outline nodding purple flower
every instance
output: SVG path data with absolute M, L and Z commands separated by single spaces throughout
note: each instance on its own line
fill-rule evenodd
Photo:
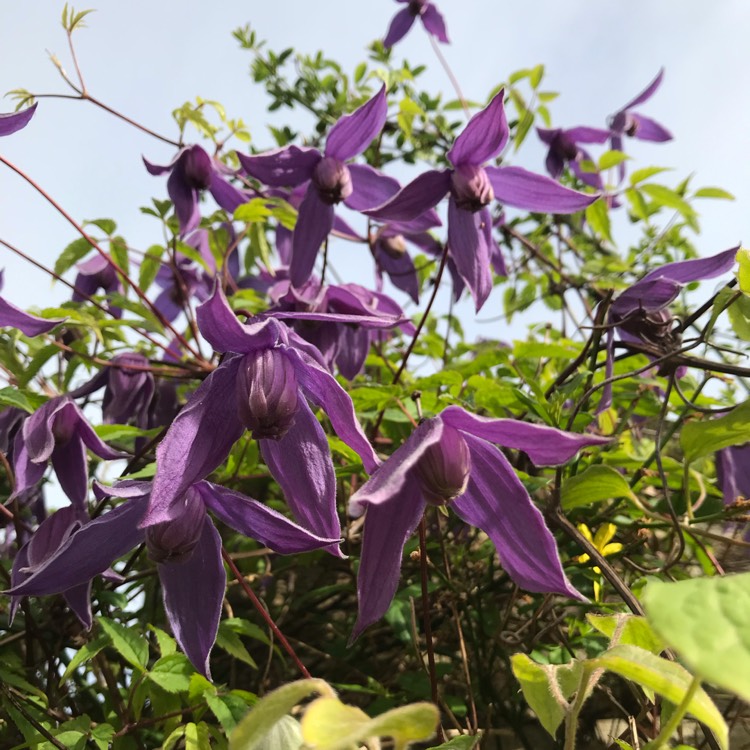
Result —
M 599 171 L 583 171 L 582 162 L 593 162 L 592 158 L 588 152 L 578 144 L 585 143 L 603 144 L 610 138 L 611 133 L 607 130 L 588 127 L 577 127 L 569 129 L 551 129 L 537 128 L 537 132 L 541 140 L 549 147 L 545 163 L 548 172 L 552 178 L 559 180 L 567 163 L 575 176 L 584 183 L 598 190 L 603 190 L 603 183 Z
M 181 237 L 197 228 L 200 221 L 199 201 L 201 192 L 208 189 L 219 206 L 230 214 L 240 205 L 248 200 L 247 195 L 227 181 L 226 176 L 232 173 L 220 162 L 212 158 L 201 146 L 191 145 L 181 149 L 168 165 L 157 165 L 143 158 L 144 163 L 150 174 L 157 176 L 169 173 L 167 190 L 178 218 Z
M 613 373 L 614 345 L 614 328 L 618 330 L 622 341 L 641 342 L 648 344 L 655 350 L 655 354 L 668 354 L 680 347 L 680 336 L 674 329 L 674 320 L 667 308 L 674 301 L 685 284 L 717 277 L 729 271 L 734 265 L 738 246 L 709 257 L 668 263 L 647 273 L 644 277 L 620 294 L 611 305 L 608 316 L 609 327 L 606 346 L 607 358 L 604 378 L 610 379 Z M 602 411 L 610 406 L 612 399 L 612 384 L 606 384 L 602 391 L 602 398 L 597 410 Z
M 25 312 L 8 302 L 2 297 L 0 297 L 0 327 L 10 327 L 18 329 L 27 336 L 32 337 L 42 334 L 47 333 L 57 326 L 65 321 L 65 319 L 44 319 Z M 4 271 L 0 271 L 0 291 L 2 290 L 4 281 Z
M 94 295 L 100 290 L 107 294 L 114 292 L 122 292 L 122 285 L 119 277 L 112 264 L 107 257 L 97 253 L 88 260 L 77 265 L 78 273 L 75 280 L 72 301 L 77 302 L 83 302 Z M 110 305 L 108 308 L 113 317 L 120 318 L 122 314 L 121 309 Z
M 124 458 L 124 454 L 109 447 L 99 438 L 78 407 L 69 396 L 61 396 L 49 400 L 25 420 L 20 430 L 16 435 L 14 445 L 14 471 L 16 479 L 14 498 L 41 481 L 50 460 L 64 492 L 75 506 L 81 508 L 85 506 L 88 485 L 87 448 L 101 458 L 110 460 Z
M 722 492 L 724 504 L 729 505 L 740 499 L 750 499 L 750 442 L 745 444 L 726 447 L 716 452 L 716 466 L 717 484 Z
M 139 523 L 148 505 L 151 483 L 127 481 L 112 487 L 96 487 L 99 495 L 125 498 L 125 502 L 93 520 L 81 523 L 70 508 L 58 511 L 48 520 L 49 532 L 40 528 L 18 557 L 23 560 L 7 594 L 12 596 L 64 594 L 85 626 L 91 627 L 90 591 L 92 578 L 107 571 L 113 562 L 144 541 L 150 557 L 156 562 L 167 616 L 178 644 L 200 673 L 210 677 L 209 656 L 217 635 L 226 582 L 221 550 L 221 538 L 207 511 L 241 534 L 255 539 L 281 554 L 292 554 L 321 548 L 338 540 L 318 537 L 257 501 L 226 488 L 203 481 L 185 487 L 178 498 L 173 519 L 142 529 Z M 35 544 L 43 548 L 44 553 L 39 560 L 29 552 Z M 54 530 L 56 539 L 47 541 L 39 532 L 50 538 Z
M 389 48 L 402 39 L 411 28 L 417 18 L 419 18 L 426 32 L 444 43 L 449 43 L 445 22 L 441 14 L 434 3 L 427 0 L 398 0 L 396 1 L 407 6 L 398 12 L 393 18 L 383 42 L 384 47 Z
M 301 524 L 322 538 L 339 538 L 340 524 L 335 503 L 336 482 L 328 441 L 307 400 L 324 409 L 337 435 L 360 455 L 367 471 L 373 471 L 380 462 L 356 419 L 351 399 L 327 370 L 318 351 L 274 317 L 255 318 L 242 325 L 231 309 L 219 284 L 211 298 L 196 310 L 199 330 L 216 351 L 228 354 L 217 369 L 200 385 L 170 427 L 156 451 L 157 470 L 144 526 L 171 520 L 178 512 L 178 503 L 186 489 L 222 464 L 246 428 L 259 431 L 259 445 L 264 461 L 279 484 L 294 515 Z M 355 316 L 314 313 L 278 312 L 277 317 L 338 322 L 357 322 Z M 370 316 L 370 325 L 393 326 L 399 319 L 386 321 Z M 341 555 L 336 543 L 327 548 L 332 554 Z
M 32 106 L 13 113 L 0 113 L 0 137 L 10 135 L 22 129 L 27 125 L 34 115 L 38 104 L 34 103 Z
M 103 387 L 105 388 L 102 404 L 104 423 L 111 424 L 127 424 L 132 423 L 139 427 L 147 428 L 149 418 L 149 411 L 155 388 L 153 375 L 150 371 L 150 364 L 148 358 L 141 354 L 133 352 L 117 354 L 111 360 L 111 364 L 102 368 L 91 380 L 68 394 L 72 398 L 76 399 L 91 394 Z
M 359 612 L 352 639 L 386 612 L 397 588 L 404 545 L 419 524 L 427 505 L 449 505 L 461 519 L 485 532 L 494 543 L 503 566 L 515 583 L 531 592 L 556 593 L 583 599 L 564 575 L 554 539 L 543 518 L 505 456 L 494 444 L 524 451 L 536 465 L 557 465 L 568 461 L 582 448 L 608 443 L 604 438 L 569 433 L 549 427 L 530 424 L 511 419 L 493 419 L 474 416 L 458 406 L 450 406 L 435 418 L 425 420 L 349 500 L 349 513 L 357 517 L 366 512 L 358 580 Z
M 609 118 L 609 126 L 611 133 L 611 149 L 623 152 L 623 135 L 641 140 L 655 142 L 663 142 L 671 140 L 673 137 L 670 131 L 654 120 L 634 111 L 633 108 L 649 100 L 655 93 L 661 84 L 664 73 L 663 67 L 654 79 L 646 88 Z M 620 181 L 625 177 L 625 163 L 620 163 L 619 168 Z
M 154 301 L 154 305 L 169 322 L 175 321 L 194 297 L 202 302 L 207 299 L 213 282 L 203 271 L 192 263 L 187 257 L 179 256 L 174 263 L 160 265 L 154 281 L 163 289 Z
M 256 155 L 237 154 L 246 173 L 272 188 L 295 187 L 307 184 L 299 208 L 297 223 L 294 230 L 290 263 L 290 279 L 295 286 L 301 286 L 310 278 L 319 249 L 334 226 L 334 206 L 341 202 L 353 210 L 360 211 L 381 204 L 398 189 L 397 181 L 383 175 L 368 165 L 346 163 L 365 150 L 382 129 L 387 118 L 387 105 L 385 85 L 375 96 L 351 114 L 341 117 L 328 134 L 324 151 L 306 147 L 290 146 Z
M 572 213 L 581 210 L 600 197 L 571 190 L 544 176 L 535 174 L 518 167 L 484 166 L 499 154 L 507 142 L 509 135 L 501 90 L 483 110 L 473 116 L 446 155 L 453 168 L 444 170 L 432 170 L 422 174 L 384 203 L 363 213 L 374 218 L 389 221 L 411 221 L 436 205 L 448 193 L 448 248 L 457 269 L 474 297 L 477 311 L 484 303 L 492 290 L 491 258 L 494 242 L 492 238 L 492 219 L 488 206 L 495 199 L 507 205 L 539 212 Z

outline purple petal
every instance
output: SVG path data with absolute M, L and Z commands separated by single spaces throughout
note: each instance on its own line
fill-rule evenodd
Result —
M 655 142 L 664 142 L 672 140 L 673 136 L 671 132 L 654 120 L 639 114 L 633 113 L 629 115 L 636 124 L 636 128 L 633 137 L 641 140 Z
M 348 511 L 351 516 L 359 517 L 367 507 L 381 505 L 388 502 L 392 497 L 401 493 L 418 461 L 429 447 L 440 442 L 443 434 L 443 422 L 438 418 L 425 420 L 389 458 L 375 471 L 371 471 L 372 477 L 350 497 Z
M 142 159 L 147 170 L 152 176 L 161 176 L 171 171 L 182 152 L 180 151 L 170 163 L 166 165 L 158 165 L 148 160 L 143 156 Z
M 78 619 L 86 630 L 90 630 L 92 626 L 93 622 L 91 603 L 91 581 L 87 582 L 71 588 L 64 592 L 63 596 L 68 606 Z
M 682 284 L 686 284 L 695 281 L 714 278 L 723 274 L 732 269 L 735 263 L 736 254 L 740 246 L 736 246 L 727 250 L 706 258 L 699 258 L 667 264 L 648 273 L 641 281 L 662 277 Z
M 398 181 L 381 173 L 368 165 L 353 164 L 348 166 L 353 186 L 353 193 L 343 202 L 351 209 L 361 211 L 379 206 L 394 196 L 401 189 Z
M 610 130 L 583 126 L 566 129 L 565 133 L 569 139 L 575 143 L 593 143 L 602 144 L 607 141 L 611 134 Z
M 584 149 L 580 147 L 578 157 L 574 160 L 570 162 L 570 166 L 571 170 L 579 180 L 599 191 L 604 191 L 604 184 L 601 175 L 599 171 L 584 171 L 582 168 L 582 161 L 594 162 L 589 153 Z
M 397 257 L 393 257 L 381 248 L 380 242 L 376 242 L 374 246 L 374 256 L 380 270 L 388 275 L 392 284 L 410 296 L 416 304 L 419 300 L 419 283 L 417 273 L 411 256 L 406 252 Z
M 293 362 L 298 381 L 303 391 L 312 401 L 326 412 L 336 434 L 361 457 L 366 471 L 370 474 L 379 466 L 380 462 L 357 419 L 351 399 L 344 389 L 339 385 L 334 376 L 309 356 L 289 348 L 288 353 Z
M 177 163 L 171 173 L 167 182 L 167 192 L 174 205 L 180 228 L 180 234 L 184 236 L 195 229 L 200 224 L 200 213 L 198 197 L 198 190 L 189 186 L 186 181 L 180 164 Z
M 387 315 L 375 315 L 315 312 L 277 311 L 271 311 L 265 314 L 272 318 L 287 320 L 302 320 L 349 324 L 374 329 L 390 329 L 410 322 L 402 315 L 397 316 Z
M 257 501 L 227 488 L 206 481 L 195 485 L 207 507 L 223 522 L 240 533 L 256 540 L 279 554 L 292 554 L 309 551 L 339 543 L 339 537 L 331 538 L 320 537 L 299 526 L 276 511 Z
M 180 514 L 179 503 L 187 489 L 216 469 L 227 457 L 232 447 L 245 430 L 238 417 L 236 387 L 240 357 L 232 357 L 225 360 L 198 388 L 172 423 L 156 451 L 157 472 L 153 484 L 148 511 L 141 525 L 146 526 L 173 519 Z
M 214 169 L 211 173 L 211 183 L 209 189 L 214 199 L 219 206 L 230 214 L 232 214 L 238 206 L 248 201 L 248 196 L 225 179 Z
M 475 310 L 479 311 L 492 290 L 492 279 L 490 270 L 489 251 L 486 236 L 485 227 L 491 226 L 491 218 L 488 209 L 473 213 L 458 207 L 452 196 L 449 201 L 448 214 L 448 241 L 449 249 L 459 273 L 466 283 L 475 301 Z
M 549 213 L 569 214 L 582 210 L 599 198 L 598 194 L 585 194 L 565 187 L 546 176 L 536 174 L 519 167 L 485 167 L 497 200 L 504 204 L 528 210 Z
M 565 161 L 554 148 L 550 148 L 545 159 L 545 165 L 548 172 L 552 178 L 557 179 L 562 175 L 565 165 Z
M 37 107 L 36 103 L 30 107 L 13 113 L 6 113 L 0 114 L 0 136 L 6 136 L 16 132 L 24 128 L 29 122 L 33 116 Z
M 113 449 L 101 440 L 93 428 L 85 418 L 79 408 L 73 404 L 77 413 L 78 418 L 76 430 L 79 439 L 85 444 L 88 449 L 101 458 L 108 460 L 115 460 L 128 457 L 126 453 Z
M 496 548 L 502 565 L 513 581 L 525 590 L 540 593 L 557 593 L 579 599 L 585 599 L 569 582 L 563 571 L 554 538 L 545 523 L 542 516 L 505 457 L 498 449 L 483 440 L 464 434 L 471 456 L 471 475 L 465 493 L 454 501 L 452 506 L 457 515 L 469 524 L 482 530 L 489 536 Z
M 621 108 L 620 112 L 626 111 L 650 99 L 659 87 L 662 81 L 664 73 L 664 68 L 662 68 L 657 75 L 645 89 Z
M 281 440 L 259 440 L 261 453 L 273 476 L 281 487 L 288 505 L 298 522 L 318 536 L 328 539 L 340 540 L 341 530 L 336 505 L 336 486 L 334 469 L 326 435 L 304 399 L 300 398 L 294 424 Z M 342 557 L 338 542 L 326 548 L 332 554 Z
M 55 436 L 53 430 L 57 414 L 70 404 L 73 408 L 67 410 L 67 420 L 73 419 L 75 424 L 75 419 L 78 408 L 67 397 L 57 397 L 49 400 L 24 421 L 21 430 L 24 443 L 30 459 L 36 463 L 42 463 L 48 461 L 51 456 L 55 446 Z M 69 426 L 69 435 L 74 431 L 74 424 Z
M 292 284 L 297 287 L 301 286 L 310 278 L 321 245 L 327 238 L 333 226 L 334 206 L 321 201 L 315 188 L 311 186 L 308 190 L 301 204 L 293 236 L 292 258 L 289 271 Z
M 653 312 L 663 309 L 677 297 L 681 288 L 681 284 L 670 279 L 666 278 L 655 277 L 650 279 L 646 278 L 642 279 L 620 294 L 610 308 L 610 316 L 612 320 L 619 320 L 639 310 Z
M 441 43 L 449 43 L 445 22 L 442 15 L 433 3 L 427 3 L 420 17 L 426 31 L 437 38 Z
M 341 375 L 348 380 L 354 379 L 362 370 L 370 349 L 371 339 L 370 334 L 367 330 L 354 328 L 347 326 L 340 333 L 340 345 L 336 355 L 335 361 Z
M 295 186 L 311 178 L 315 167 L 322 157 L 319 151 L 313 148 L 293 146 L 288 146 L 283 148 L 270 151 L 257 155 L 246 155 L 236 152 L 239 160 L 246 173 L 271 187 L 278 187 Z
M 211 297 L 196 309 L 196 318 L 201 334 L 215 350 L 222 353 L 226 352 L 245 353 L 260 349 L 273 348 L 280 340 L 280 327 L 277 322 L 269 319 L 257 320 L 248 324 L 242 324 L 232 310 L 221 285 L 217 282 Z
M 18 329 L 27 336 L 32 337 L 47 333 L 67 319 L 43 319 L 25 312 L 0 297 L 0 327 L 12 327 Z
M 474 415 L 457 406 L 450 406 L 440 414 L 440 418 L 452 427 L 492 443 L 496 443 L 505 447 L 524 451 L 536 465 L 558 465 L 567 462 L 580 450 L 585 447 L 609 444 L 609 439 L 590 435 L 579 435 L 546 426 L 527 423 L 512 419 L 493 419 Z
M 501 89 L 493 98 L 486 108 L 473 116 L 463 131 L 456 139 L 452 148 L 447 152 L 446 156 L 450 163 L 457 167 L 464 164 L 481 166 L 501 152 L 507 142 L 509 135 L 509 131 L 504 109 L 504 89 Z
M 86 582 L 105 571 L 114 561 L 143 541 L 146 534 L 137 525 L 146 507 L 147 498 L 143 496 L 128 501 L 86 524 L 68 538 L 58 551 L 54 554 L 24 582 L 6 592 L 15 595 L 46 595 L 59 593 Z
M 16 434 L 13 450 L 14 461 L 15 489 L 10 499 L 20 497 L 25 491 L 34 486 L 42 479 L 46 470 L 46 461 L 40 462 L 36 462 L 32 461 L 29 455 L 27 447 L 21 431 L 19 430 Z
M 400 487 L 389 496 L 390 502 L 380 505 L 369 505 L 364 526 L 362 548 L 357 582 L 359 606 L 358 617 L 353 630 L 350 642 L 357 638 L 368 626 L 382 617 L 390 605 L 398 585 L 404 545 L 416 528 L 423 514 L 425 506 L 418 481 L 409 476 Z
M 416 18 L 411 12 L 409 8 L 404 8 L 393 17 L 386 35 L 383 41 L 384 48 L 390 48 L 404 37 L 412 26 Z
M 430 209 L 434 208 L 449 191 L 451 183 L 451 170 L 430 170 L 417 177 L 383 205 L 363 212 L 369 216 L 380 220 L 397 221 L 412 221 Z
M 210 519 L 206 516 L 200 539 L 191 556 L 183 562 L 158 564 L 159 577 L 162 585 L 164 605 L 175 638 L 183 651 L 198 671 L 210 679 L 209 655 L 216 638 L 226 586 L 226 576 L 221 555 L 221 537 Z
M 379 135 L 386 121 L 387 115 L 387 102 L 385 84 L 378 93 L 352 113 L 341 117 L 332 128 L 326 140 L 325 156 L 334 158 L 344 162 L 363 152 L 368 145 Z
M 88 484 L 87 458 L 83 442 L 76 436 L 63 444 L 57 445 L 51 456 L 52 464 L 62 489 L 66 495 L 76 507 L 84 508 L 87 496 Z

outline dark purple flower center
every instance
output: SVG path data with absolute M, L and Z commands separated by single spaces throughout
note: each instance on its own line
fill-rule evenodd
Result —
M 281 439 L 293 425 L 297 409 L 299 388 L 292 363 L 280 348 L 257 351 L 245 355 L 241 363 L 237 385 L 238 410 L 240 419 L 255 439 Z
M 666 352 L 671 351 L 680 345 L 680 335 L 673 330 L 674 319 L 666 309 L 651 311 L 638 309 L 616 323 L 619 328 L 647 343 L 653 344 Z
M 179 563 L 188 559 L 199 542 L 206 516 L 205 506 L 198 492 L 191 487 L 186 493 L 181 504 L 181 514 L 172 520 L 150 526 L 146 530 L 146 544 L 149 556 L 155 563 Z
M 397 259 L 401 258 L 406 252 L 406 246 L 405 241 L 402 235 L 394 235 L 396 236 L 382 237 L 379 238 L 379 247 L 389 258 Z
M 610 125 L 611 129 L 617 132 L 621 132 L 631 137 L 635 136 L 638 130 L 638 122 L 637 118 L 627 112 L 620 112 L 611 118 Z
M 444 505 L 465 493 L 471 467 L 471 459 L 468 446 L 457 430 L 445 426 L 443 437 L 439 442 L 428 447 L 419 460 L 416 466 L 416 473 L 419 479 L 425 501 L 433 505 Z
M 350 171 L 344 163 L 332 157 L 323 157 L 314 169 L 312 180 L 322 201 L 327 204 L 332 205 L 347 199 L 353 193 L 353 188 Z
M 211 159 L 207 153 L 199 146 L 192 146 L 187 148 L 181 158 L 185 181 L 189 187 L 199 190 L 207 189 L 211 184 L 212 170 L 212 164 Z
M 570 139 L 567 135 L 561 132 L 554 140 L 553 147 L 556 153 L 563 159 L 567 161 L 574 161 L 578 155 L 578 147 L 574 141 Z
M 494 192 L 488 176 L 484 168 L 476 165 L 465 164 L 456 167 L 451 177 L 451 191 L 458 207 L 473 213 L 479 211 L 494 200 Z
M 410 0 L 408 8 L 410 13 L 415 16 L 419 16 L 425 12 L 428 0 Z

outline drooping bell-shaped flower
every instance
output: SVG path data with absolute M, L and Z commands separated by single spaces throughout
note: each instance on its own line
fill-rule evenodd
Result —
M 34 115 L 37 107 L 36 103 L 29 107 L 13 113 L 0 113 L 0 137 L 10 135 L 24 128 L 30 121 Z
M 459 273 L 472 293 L 478 311 L 492 290 L 491 258 L 493 245 L 491 216 L 488 207 L 493 200 L 512 206 L 533 211 L 566 214 L 581 210 L 596 200 L 598 195 L 581 193 L 567 188 L 545 176 L 535 174 L 519 167 L 504 167 L 486 166 L 487 162 L 500 154 L 510 136 L 503 105 L 504 90 L 500 90 L 484 110 L 473 116 L 446 155 L 453 168 L 444 170 L 432 170 L 422 174 L 383 204 L 363 212 L 370 217 L 390 221 L 411 221 L 436 205 L 446 194 L 450 194 L 448 208 L 448 249 Z
M 593 159 L 587 151 L 578 144 L 585 143 L 603 144 L 610 138 L 611 133 L 607 130 L 589 127 L 576 127 L 568 129 L 551 129 L 537 128 L 537 132 L 541 140 L 549 147 L 545 162 L 547 170 L 552 178 L 559 179 L 563 173 L 566 163 L 575 176 L 584 183 L 598 190 L 602 190 L 604 186 L 599 171 L 588 171 L 583 169 L 583 162 L 593 163 Z
M 520 587 L 532 592 L 553 593 L 582 598 L 564 575 L 554 539 L 543 518 L 505 456 L 493 444 L 524 451 L 536 465 L 557 465 L 568 461 L 582 448 L 608 443 L 606 439 L 589 435 L 577 435 L 552 428 L 509 419 L 493 419 L 475 416 L 456 406 L 450 406 L 435 418 L 425 420 L 349 500 L 350 515 L 359 516 L 366 512 L 358 580 L 359 614 L 353 633 L 353 639 L 385 613 L 397 588 L 404 545 L 422 518 L 427 503 L 449 506 L 461 519 L 485 532 L 493 542 L 504 569 Z
M 384 47 L 390 48 L 404 37 L 414 24 L 415 20 L 419 19 L 427 33 L 444 43 L 449 43 L 444 19 L 434 3 L 427 0 L 395 0 L 407 6 L 398 12 L 393 18 L 383 42 Z
M 100 290 L 107 294 L 115 292 L 122 293 L 122 285 L 119 277 L 112 264 L 107 258 L 98 253 L 89 259 L 77 265 L 78 273 L 75 280 L 72 301 L 77 302 L 83 302 L 94 295 Z M 121 318 L 122 312 L 117 306 L 109 305 L 109 312 L 116 318 Z
M 272 188 L 307 186 L 299 206 L 299 213 L 292 240 L 292 256 L 290 262 L 290 279 L 295 286 L 301 286 L 310 278 L 319 249 L 334 226 L 334 206 L 341 202 L 351 209 L 360 211 L 380 204 L 393 194 L 396 181 L 383 175 L 368 165 L 347 163 L 353 158 L 363 152 L 384 126 L 387 115 L 387 103 L 384 85 L 377 94 L 351 114 L 341 117 L 329 132 L 323 152 L 307 147 L 290 146 L 256 155 L 237 154 L 246 173 Z
M 66 319 L 44 319 L 25 312 L 8 302 L 4 298 L 0 296 L 0 327 L 9 327 L 16 328 L 27 336 L 32 337 L 49 332 L 58 325 L 62 323 Z M 0 292 L 3 287 L 3 279 L 4 271 L 0 271 Z
M 114 561 L 145 541 L 149 554 L 157 564 L 166 614 L 177 642 L 198 671 L 209 677 L 209 655 L 217 635 L 226 582 L 221 553 L 221 538 L 207 511 L 211 512 L 225 524 L 281 554 L 292 554 L 325 547 L 336 540 L 317 537 L 261 503 L 226 488 L 206 482 L 199 482 L 186 488 L 174 506 L 175 514 L 171 520 L 142 529 L 139 523 L 148 505 L 151 483 L 127 481 L 112 487 L 97 487 L 101 495 L 126 498 L 116 508 L 77 528 L 66 515 L 60 516 L 62 531 L 53 552 L 37 564 L 23 569 L 21 579 L 12 581 L 12 588 L 5 593 L 14 596 L 64 594 L 84 592 L 89 616 L 86 628 L 91 626 L 89 596 L 91 579 L 105 572 Z

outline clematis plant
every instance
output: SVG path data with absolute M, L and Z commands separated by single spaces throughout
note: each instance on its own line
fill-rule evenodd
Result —
M 404 37 L 412 27 L 416 19 L 420 20 L 426 32 L 443 43 L 449 43 L 444 19 L 434 3 L 427 0 L 395 0 L 401 4 L 406 4 L 405 8 L 401 9 L 392 19 L 383 42 L 384 47 L 390 48 Z
M 438 204 L 446 194 L 450 194 L 448 206 L 448 248 L 459 272 L 472 293 L 477 311 L 482 307 L 492 288 L 490 264 L 492 252 L 492 220 L 488 207 L 495 199 L 507 205 L 539 212 L 573 213 L 586 207 L 597 199 L 598 195 L 581 193 L 567 188 L 545 176 L 535 174 L 519 167 L 484 166 L 500 153 L 508 141 L 509 133 L 503 105 L 504 90 L 500 90 L 485 109 L 474 115 L 445 156 L 453 168 L 429 171 L 419 176 L 385 203 L 364 212 L 368 216 L 385 221 L 411 221 Z
M 580 181 L 598 190 L 603 190 L 604 186 L 599 171 L 587 171 L 583 169 L 582 162 L 593 162 L 592 158 L 586 150 L 578 144 L 585 143 L 603 144 L 610 138 L 610 131 L 601 129 L 582 126 L 568 129 L 554 129 L 536 128 L 541 141 L 549 146 L 545 164 L 548 172 L 552 178 L 559 179 L 563 172 L 566 164 Z
M 377 94 L 351 114 L 341 117 L 328 134 L 323 153 L 311 147 L 290 146 L 256 155 L 237 154 L 246 173 L 272 188 L 293 187 L 308 183 L 299 208 L 299 213 L 292 240 L 292 255 L 290 265 L 290 277 L 293 284 L 298 287 L 310 278 L 318 251 L 334 225 L 334 206 L 341 202 L 350 208 L 360 211 L 381 204 L 397 190 L 397 182 L 365 164 L 346 164 L 350 160 L 362 153 L 383 128 L 387 114 L 386 94 L 384 85 Z
M 493 419 L 476 416 L 457 406 L 450 406 L 435 418 L 425 420 L 350 499 L 348 512 L 355 517 L 366 513 L 358 581 L 359 615 L 351 638 L 357 638 L 361 632 L 385 613 L 397 589 L 404 545 L 419 524 L 427 505 L 448 505 L 461 519 L 485 532 L 495 545 L 502 565 L 508 574 L 520 587 L 533 592 L 556 593 L 580 599 L 582 595 L 570 584 L 563 571 L 553 536 L 506 457 L 493 444 L 524 451 L 536 465 L 558 465 L 566 462 L 584 447 L 607 444 L 608 439 L 590 435 L 579 435 L 512 419 Z
M 88 597 L 92 578 L 105 572 L 113 562 L 144 541 L 150 557 L 156 564 L 162 588 L 165 609 L 177 642 L 199 672 L 210 677 L 209 656 L 217 634 L 226 582 L 221 552 L 221 538 L 208 514 L 208 509 L 228 526 L 282 554 L 291 554 L 321 548 L 338 540 L 318 537 L 259 502 L 234 491 L 208 482 L 198 482 L 184 488 L 172 519 L 144 529 L 138 524 L 147 507 L 151 483 L 127 481 L 112 487 L 99 487 L 100 494 L 127 499 L 124 503 L 78 528 L 62 515 L 57 550 L 35 566 L 32 553 L 26 555 L 31 567 L 18 569 L 23 578 L 4 593 L 16 596 L 65 593 L 85 626 L 90 627 L 90 617 L 81 616 L 81 592 Z M 33 538 L 27 547 L 33 551 Z

